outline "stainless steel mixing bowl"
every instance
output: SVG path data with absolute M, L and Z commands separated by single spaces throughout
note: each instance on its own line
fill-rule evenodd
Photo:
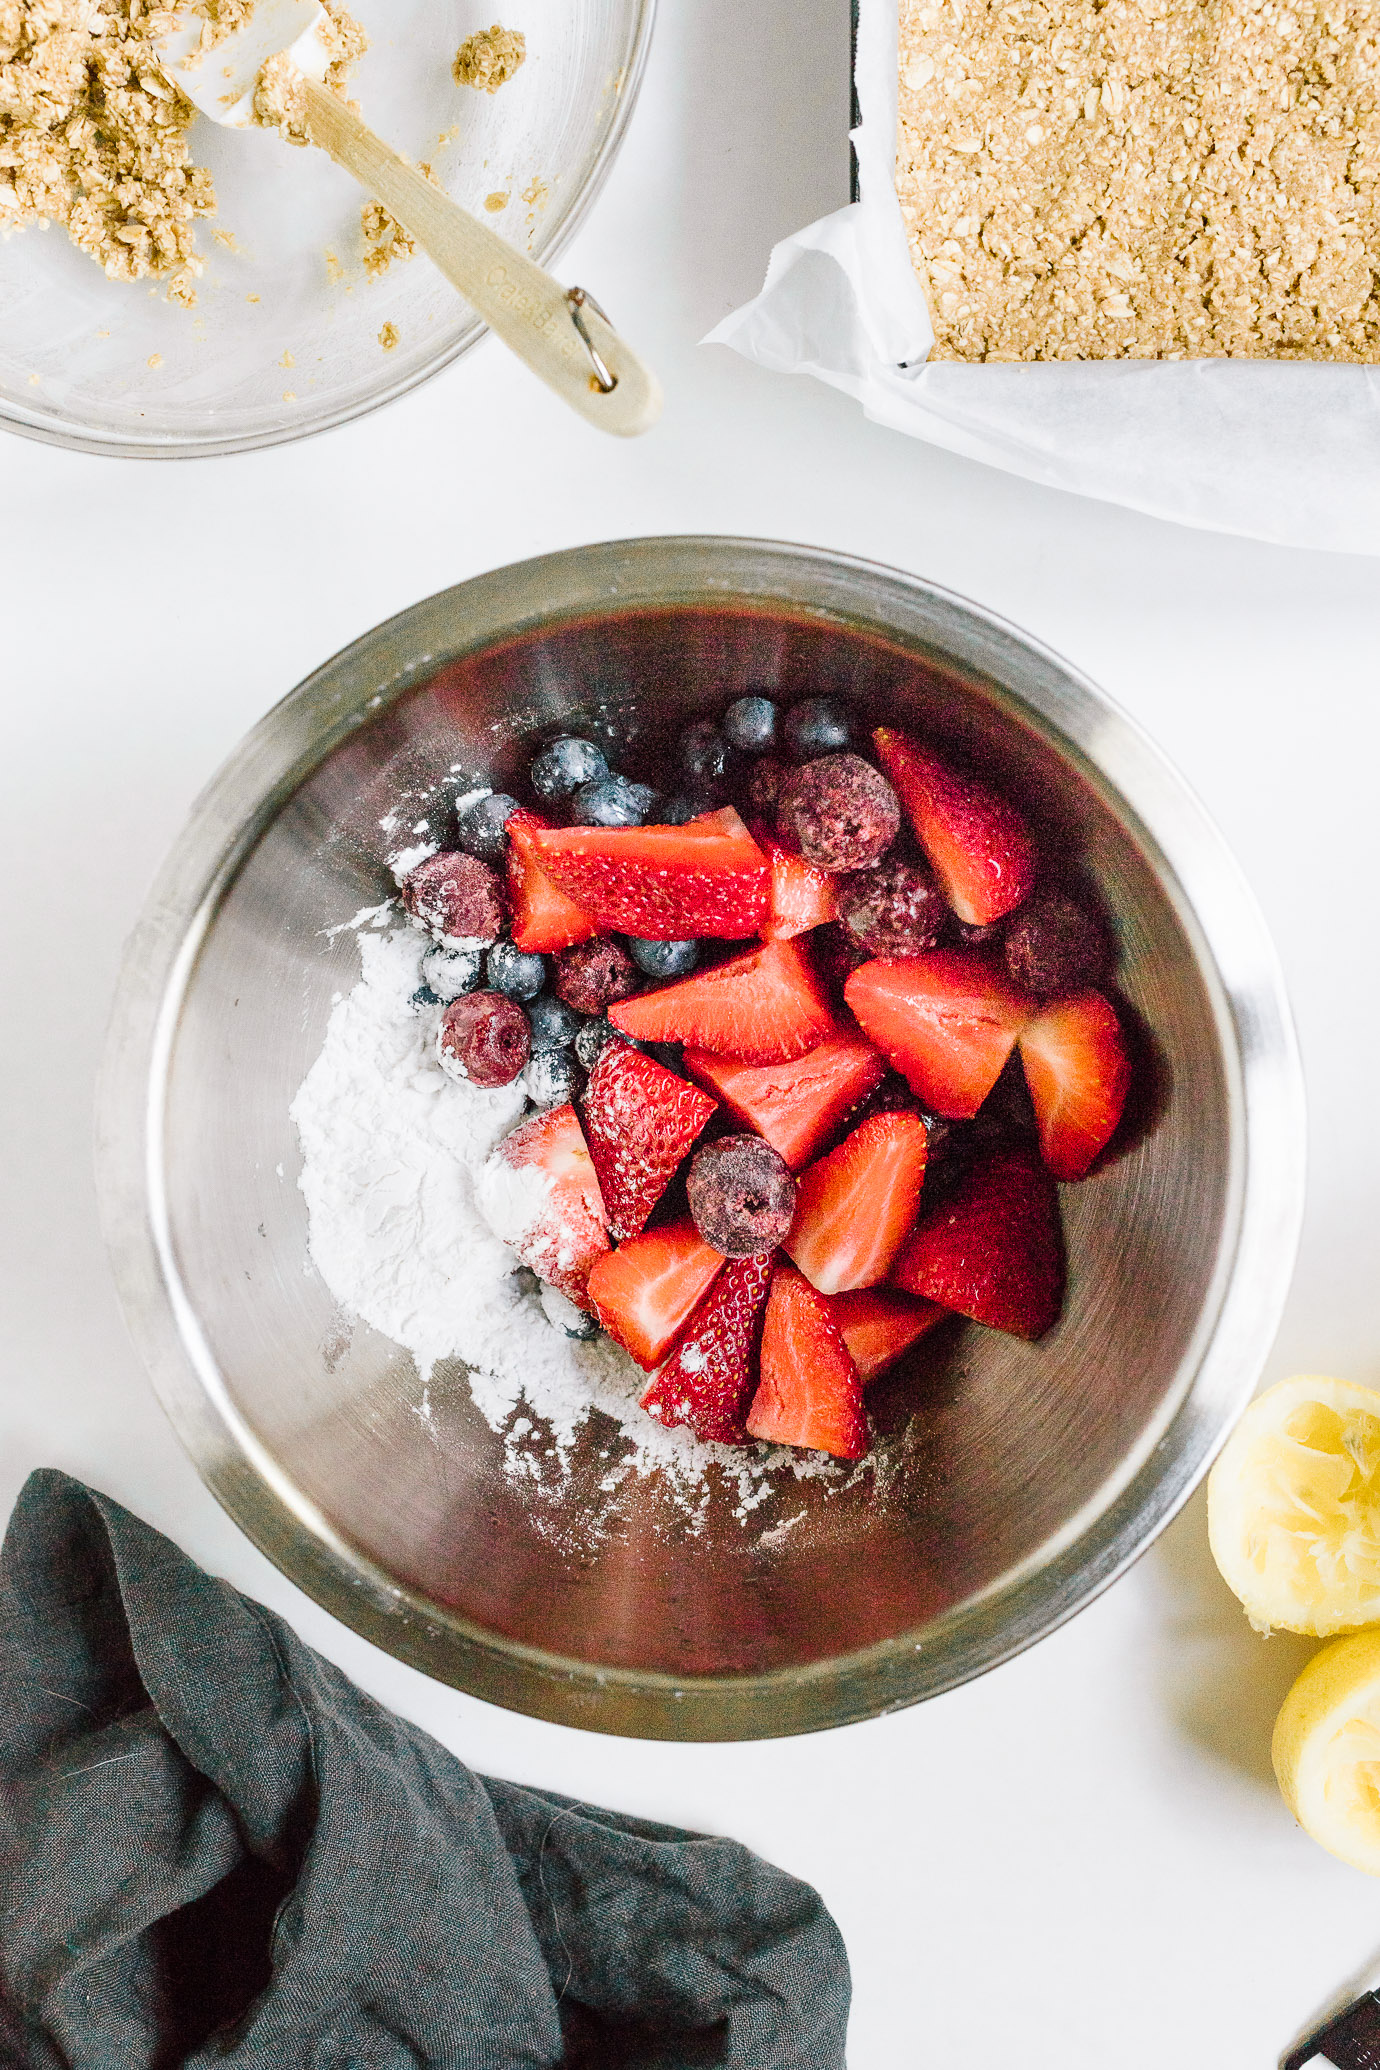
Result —
M 167 1410 L 212 1490 L 255 1542 L 321 1604 L 399 1658 L 490 1701 L 587 1728 L 651 1737 L 716 1739 L 796 1733 L 876 1714 L 955 1686 L 1031 1643 L 1087 1602 L 1137 1555 L 1189 1494 L 1258 1376 L 1287 1290 L 1302 1196 L 1302 1088 L 1281 977 L 1259 911 L 1216 830 L 1157 749 L 1089 681 L 1015 628 L 917 578 L 809 549 L 716 539 L 651 539 L 582 549 L 487 574 L 406 611 L 329 662 L 263 720 L 200 800 L 129 945 L 108 1056 L 98 1129 L 106 1227 L 125 1308 Z M 566 1482 L 516 1488 L 459 1372 L 438 1375 L 425 1421 L 412 1359 L 366 1327 L 343 1322 L 310 1262 L 289 1102 L 319 1048 L 333 996 L 354 982 L 355 938 L 332 928 L 388 892 L 379 818 L 456 764 L 510 774 L 533 727 L 596 709 L 651 746 L 751 684 L 793 695 L 828 687 L 988 757 L 1093 880 L 1121 936 L 1123 997 L 1145 1035 L 1144 1108 L 1131 1146 L 1095 1178 L 1063 1192 L 1072 1284 L 1063 1322 L 1036 1347 L 968 1325 L 927 1341 L 879 1395 L 876 1472 L 845 1496 L 793 1480 L 744 1521 L 719 1499 L 696 1530 L 654 1480 L 601 1490 L 609 1428 L 591 1426 Z

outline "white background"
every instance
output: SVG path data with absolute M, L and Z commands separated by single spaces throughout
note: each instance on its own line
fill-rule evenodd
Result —
M 4 900 L 0 1011 L 4 1176 L 0 1191 L 0 1514 L 33 1466 L 53 1463 L 94 1481 L 172 1535 L 199 1560 L 284 1612 L 307 1639 L 477 1767 L 742 1840 L 819 1886 L 846 1936 L 855 1976 L 852 2070 L 962 2064 L 965 2070 L 1261 2070 L 1380 1939 L 1380 1891 L 1296 1832 L 1268 1777 L 1269 1722 L 1301 1655 L 1291 1640 L 1255 1640 L 1209 1565 L 1199 1500 L 1131 1574 L 1062 1633 L 974 1686 L 890 1719 L 795 1742 L 699 1748 L 605 1740 L 490 1710 L 390 1662 L 298 1596 L 235 1532 L 180 1454 L 125 1339 L 97 1232 L 89 1162 L 92 1085 L 122 940 L 196 792 L 250 724 L 322 658 L 404 604 L 486 567 L 591 539 L 661 531 L 734 531 L 822 544 L 913 569 L 1008 614 L 1093 674 L 1155 733 L 1214 811 L 1254 882 L 1284 957 L 1303 1040 L 1313 1132 L 1303 1255 L 1270 1376 L 1311 1367 L 1378 1383 L 1376 1174 L 1379 1140 L 1376 782 L 1380 565 L 1187 531 L 1030 486 L 868 426 L 850 403 L 816 384 L 768 375 L 695 340 L 758 286 L 771 243 L 846 199 L 846 11 L 837 0 L 666 0 L 645 93 L 609 188 L 562 270 L 590 287 L 662 368 L 669 398 L 663 426 L 630 449 L 597 440 L 489 344 L 400 406 L 323 439 L 249 458 L 173 467 L 93 461 L 10 440 L 0 453 Z

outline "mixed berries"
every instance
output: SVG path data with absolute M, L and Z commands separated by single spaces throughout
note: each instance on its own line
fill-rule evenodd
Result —
M 441 1006 L 437 1050 L 445 1070 L 485 1088 L 520 1082 L 539 1110 L 497 1146 L 489 1182 L 525 1205 L 526 1227 L 505 1233 L 551 1294 L 618 1341 L 650 1376 L 642 1401 L 649 1415 L 722 1444 L 770 1441 L 857 1460 L 870 1446 L 865 1388 L 948 1315 L 1035 1340 L 1059 1319 L 1066 1269 L 1056 1184 L 1084 1178 L 1108 1148 L 1121 1122 L 1133 1072 L 1121 1014 L 1107 993 L 1116 944 L 1100 914 L 1051 876 L 1026 818 L 1009 797 L 926 741 L 890 726 L 867 735 L 847 699 L 821 695 L 788 706 L 754 693 L 682 731 L 674 779 L 661 792 L 619 773 L 597 742 L 569 732 L 543 742 L 525 773 L 530 801 L 477 790 L 457 801 L 455 847 L 423 861 L 402 886 L 408 915 L 433 938 L 419 996 Z

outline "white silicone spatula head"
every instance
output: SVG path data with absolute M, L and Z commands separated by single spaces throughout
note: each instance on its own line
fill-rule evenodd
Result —
M 157 39 L 162 68 L 190 102 L 213 121 L 236 128 L 252 125 L 255 88 L 261 69 L 268 59 L 284 51 L 307 78 L 323 82 L 332 57 L 331 24 L 319 0 L 258 0 L 249 23 L 210 48 L 202 49 L 204 18 L 187 7 L 177 8 L 170 27 Z

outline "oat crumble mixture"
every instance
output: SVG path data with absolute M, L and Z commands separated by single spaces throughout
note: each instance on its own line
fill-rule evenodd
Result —
M 982 361 L 1240 357 L 1380 362 L 1380 0 L 1031 0 L 902 0 L 897 187 L 915 266 L 928 291 L 938 359 Z
M 511 79 L 526 59 L 525 34 L 494 24 L 489 29 L 472 34 L 461 46 L 454 61 L 453 75 L 457 83 L 493 94 Z

